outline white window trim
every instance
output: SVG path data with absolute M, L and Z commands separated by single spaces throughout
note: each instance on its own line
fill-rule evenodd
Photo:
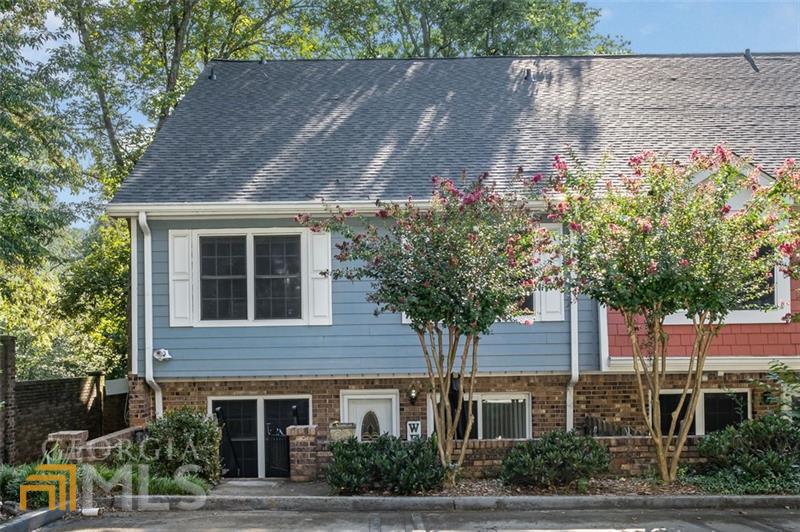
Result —
M 516 438 L 507 440 L 514 441 L 524 441 L 532 438 L 532 411 L 531 394 L 528 392 L 474 392 L 474 400 L 477 404 L 477 415 L 476 417 L 478 440 L 483 440 L 483 418 L 481 404 L 482 399 L 508 400 L 513 399 L 524 399 L 526 402 L 526 434 L 524 438 L 520 439 Z M 427 427 L 427 434 L 430 438 L 434 431 L 434 421 L 433 402 L 429 394 L 426 401 Z M 469 394 L 464 392 L 463 400 L 469 400 Z M 436 397 L 438 402 L 440 396 L 437 392 Z
M 704 400 L 706 394 L 722 394 L 743 393 L 747 393 L 747 419 L 752 419 L 752 390 L 748 388 L 706 388 L 699 391 L 699 398 L 696 406 L 694 419 L 695 425 L 695 435 L 702 436 L 706 434 L 705 429 L 705 419 Z M 659 393 L 666 395 L 677 395 L 682 393 L 683 389 L 665 389 Z M 651 400 L 651 416 L 653 404 Z M 689 399 L 687 394 L 687 401 Z
M 266 458 L 264 416 L 264 400 L 276 400 L 307 399 L 309 406 L 309 425 L 313 424 L 313 402 L 311 394 L 292 394 L 288 395 L 247 395 L 207 396 L 207 415 L 214 420 L 215 416 L 212 407 L 213 401 L 250 400 L 257 400 L 257 443 L 258 465 L 258 478 L 265 478 L 266 474 Z
M 340 413 L 341 421 L 345 423 L 357 423 L 357 420 L 350 420 L 348 410 L 350 399 L 390 399 L 392 403 L 392 427 L 391 435 L 400 438 L 400 407 L 399 409 L 400 398 L 399 389 L 371 389 L 357 390 L 340 390 Z M 361 441 L 361 435 L 356 433 L 357 440 Z
M 309 230 L 304 228 L 257 228 L 245 229 L 205 229 L 192 231 L 192 259 L 193 263 L 192 306 L 192 326 L 197 327 L 236 327 L 259 326 L 289 326 L 308 325 L 310 321 L 310 307 L 311 303 L 310 282 Z M 247 261 L 247 276 L 248 318 L 244 320 L 201 320 L 201 305 L 200 250 L 199 239 L 205 236 L 237 236 L 246 238 Z M 255 319 L 255 266 L 254 237 L 265 235 L 277 236 L 282 235 L 300 235 L 301 261 L 301 290 L 302 294 L 301 313 L 302 319 Z

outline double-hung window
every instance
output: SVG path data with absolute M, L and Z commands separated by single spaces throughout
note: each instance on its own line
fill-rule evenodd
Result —
M 169 230 L 170 306 L 170 326 L 234 326 L 331 324 L 331 280 L 329 275 L 331 252 L 330 234 L 315 233 L 303 228 L 250 229 Z

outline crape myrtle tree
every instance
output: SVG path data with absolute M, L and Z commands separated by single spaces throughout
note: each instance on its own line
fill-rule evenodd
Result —
M 795 158 L 787 158 L 781 166 L 774 172 L 775 182 L 769 191 L 769 197 L 779 208 L 781 215 L 781 221 L 778 238 L 779 242 L 778 248 L 784 258 L 784 271 L 794 279 L 800 278 L 800 267 L 798 267 L 798 252 L 800 248 L 800 167 Z M 796 309 L 792 312 L 786 314 L 785 320 L 789 322 L 800 322 L 800 314 Z
M 717 146 L 708 156 L 694 150 L 686 163 L 664 161 L 648 150 L 629 159 L 630 172 L 620 176 L 619 182 L 603 181 L 601 174 L 556 157 L 552 188 L 548 190 L 549 218 L 565 223 L 570 234 L 561 241 L 565 279 L 571 291 L 586 295 L 622 315 L 631 344 L 640 411 L 655 448 L 660 477 L 665 482 L 674 481 L 699 398 L 704 365 L 711 345 L 731 310 L 757 307 L 755 301 L 770 291 L 769 279 L 780 259 L 775 240 L 777 220 L 764 189 L 759 182 L 760 171 L 734 158 L 723 146 Z M 670 346 L 664 319 L 675 313 L 687 316 L 696 333 L 677 406 L 663 426 L 660 393 L 664 389 Z M 742 205 L 733 209 L 734 197 L 744 189 L 751 189 L 752 197 Z
M 312 219 L 307 214 L 299 215 L 296 220 L 316 231 L 328 231 L 341 235 L 336 258 L 342 265 L 331 272 L 334 278 L 372 281 L 367 300 L 377 305 L 376 312 L 405 313 L 418 339 L 427 369 L 430 399 L 434 399 L 434 418 L 438 455 L 452 483 L 465 457 L 468 438 L 474 422 L 472 411 L 473 392 L 478 368 L 479 340 L 500 320 L 508 320 L 520 313 L 520 306 L 526 295 L 541 286 L 550 286 L 558 271 L 555 261 L 554 240 L 548 229 L 539 226 L 530 203 L 524 196 L 500 192 L 488 183 L 485 175 L 460 187 L 453 180 L 433 178 L 434 190 L 430 201 L 389 203 L 377 201 L 374 214 L 368 217 L 335 207 L 325 219 Z M 463 433 L 458 430 L 462 415 L 467 419 Z M 457 437 L 463 440 L 459 450 L 456 444 Z M 521 168 L 515 179 L 523 180 Z

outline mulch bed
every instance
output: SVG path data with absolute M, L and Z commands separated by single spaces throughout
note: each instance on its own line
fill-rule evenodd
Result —
M 590 479 L 585 491 L 579 492 L 575 485 L 565 487 L 548 489 L 544 488 L 507 486 L 498 479 L 461 479 L 454 488 L 443 488 L 439 491 L 418 495 L 437 496 L 512 496 L 535 495 L 635 495 L 639 496 L 656 495 L 688 495 L 703 494 L 703 491 L 695 486 L 678 482 L 666 485 L 658 483 L 655 479 L 636 477 L 625 477 L 609 478 Z M 374 491 L 364 495 L 379 496 L 386 496 L 392 494 Z

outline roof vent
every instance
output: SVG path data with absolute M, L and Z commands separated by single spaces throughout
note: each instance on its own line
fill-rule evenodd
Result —
M 208 77 L 209 80 L 216 80 L 217 78 L 216 74 L 213 67 L 212 67 L 210 71 L 210 73 Z
M 760 72 L 759 68 L 757 66 L 749 48 L 748 47 L 745 51 L 744 56 L 745 58 L 748 62 L 755 72 Z

